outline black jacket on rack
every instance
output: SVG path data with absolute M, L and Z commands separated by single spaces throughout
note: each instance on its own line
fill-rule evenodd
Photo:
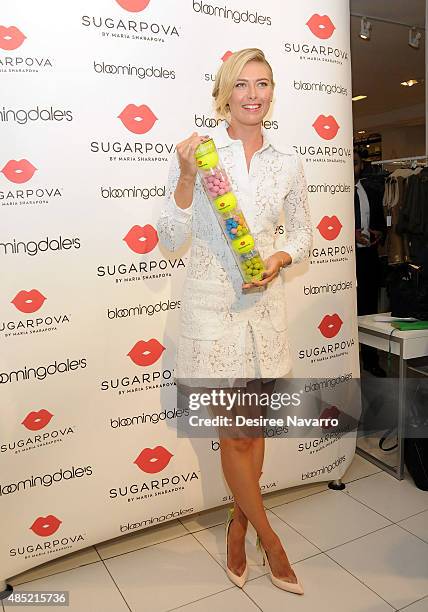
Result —
M 376 230 L 381 231 L 383 235 L 383 241 L 385 238 L 387 229 L 383 209 L 383 191 L 375 189 L 368 184 L 368 180 L 362 179 L 361 183 L 367 194 L 370 210 L 370 228 Z M 354 201 L 355 229 L 361 229 L 361 218 L 359 200 L 355 196 Z M 377 246 L 375 247 L 368 247 L 366 248 L 375 248 L 377 253 Z
M 358 315 L 376 314 L 378 310 L 378 295 L 381 277 L 381 270 L 378 252 L 378 244 L 361 248 L 356 245 L 357 308 Z M 385 240 L 386 234 L 386 223 L 383 211 L 383 192 L 378 189 L 372 189 L 367 183 L 368 181 L 363 179 L 361 183 L 367 194 L 370 212 L 369 228 L 382 232 L 381 242 Z M 362 344 L 362 352 L 363 368 L 368 369 L 379 366 L 379 358 L 376 349 Z M 359 198 L 357 189 L 355 189 L 354 205 L 355 229 L 361 229 L 361 215 Z
M 402 235 L 406 235 L 409 246 L 409 250 L 411 259 L 414 263 L 425 265 L 427 264 L 428 242 L 428 168 L 424 168 L 420 173 L 408 178 L 405 196 L 404 204 L 401 209 L 396 232 Z

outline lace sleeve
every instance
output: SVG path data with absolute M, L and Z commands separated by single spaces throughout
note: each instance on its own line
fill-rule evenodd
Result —
M 312 243 L 312 225 L 309 211 L 306 180 L 302 163 L 300 157 L 295 156 L 296 163 L 292 187 L 290 191 L 284 199 L 284 211 L 285 221 L 284 226 L 285 232 L 285 236 L 279 236 L 275 242 L 275 248 L 289 253 L 292 258 L 292 265 L 299 263 L 307 257 Z
M 199 187 L 196 182 L 192 204 L 186 209 L 181 209 L 176 203 L 174 193 L 179 179 L 180 173 L 179 165 L 177 155 L 174 153 L 170 166 L 166 194 L 157 224 L 157 230 L 160 242 L 170 251 L 175 251 L 184 244 L 191 234 L 192 214 L 196 193 Z

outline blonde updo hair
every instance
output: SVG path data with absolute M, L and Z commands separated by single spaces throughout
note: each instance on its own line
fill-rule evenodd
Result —
M 245 65 L 250 61 L 257 61 L 266 65 L 269 70 L 272 84 L 274 88 L 273 71 L 262 50 L 255 48 L 247 48 L 233 53 L 221 66 L 217 72 L 212 92 L 216 117 L 220 119 L 228 119 L 229 115 L 229 107 L 228 102 L 230 98 L 237 79 Z

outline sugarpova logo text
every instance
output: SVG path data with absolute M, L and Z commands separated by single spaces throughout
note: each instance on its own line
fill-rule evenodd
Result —
M 309 44 L 305 42 L 285 42 L 283 47 L 286 54 L 298 56 L 300 61 L 308 61 L 334 63 L 334 64 L 343 65 L 343 63 L 349 61 L 349 52 L 340 48 L 318 44 Z
M 305 158 L 305 161 L 309 163 L 345 163 L 352 158 L 353 155 L 351 147 L 343 147 L 331 145 L 308 145 L 301 144 L 297 145 L 292 145 L 297 154 Z
M 101 381 L 100 386 L 100 391 L 108 391 L 117 389 L 119 397 L 127 394 L 170 386 L 174 386 L 173 370 L 162 368 L 158 370 L 143 371 L 140 375 L 133 370 L 133 374 L 114 378 L 112 374 L 109 379 Z M 166 348 L 155 338 L 141 339 L 137 341 L 127 354 L 127 358 L 135 365 L 145 369 L 153 365 L 160 360 Z
M 51 198 L 62 198 L 63 196 L 61 189 L 52 187 L 52 188 L 44 187 L 39 188 L 27 189 L 18 189 L 0 190 L 0 206 L 26 206 L 44 204 L 48 204 Z
M 74 426 L 67 426 L 57 429 L 55 429 L 40 433 L 26 436 L 26 437 L 3 444 L 0 445 L 0 453 L 5 453 L 9 452 L 16 454 L 26 452 L 46 446 L 63 442 L 66 436 L 75 434 L 75 430 Z
M 46 68 L 50 69 L 53 68 L 53 59 L 46 57 L 33 57 L 17 55 L 11 56 L 0 56 L 0 72 L 39 72 L 40 69 Z M 22 32 L 18 27 L 14 26 L 6 27 L 0 24 L 0 49 L 7 51 L 14 51 L 21 47 L 27 38 L 27 35 Z
M 97 268 L 97 277 L 113 277 L 116 283 L 125 283 L 159 278 L 171 276 L 173 270 L 186 267 L 183 258 L 172 259 L 158 258 L 155 254 L 151 257 L 137 262 L 99 265 Z M 136 225 L 132 226 L 125 236 L 122 239 L 132 252 L 141 255 L 147 255 L 153 251 L 157 245 L 159 240 L 156 229 L 150 224 L 145 224 L 144 226 Z
M 99 16 L 94 16 L 84 15 L 81 19 L 81 24 L 84 28 L 97 30 L 104 37 L 161 42 L 168 40 L 178 39 L 180 36 L 179 27 L 170 23 L 161 23 L 132 19 L 127 19 Z
M 113 162 L 157 162 L 168 161 L 176 146 L 173 142 L 138 141 L 102 140 L 91 140 L 89 144 L 91 153 L 102 154 L 107 154 L 108 161 Z M 148 133 L 156 126 L 159 119 L 155 112 L 146 104 L 133 101 L 129 101 L 129 103 L 118 109 L 113 120 L 119 120 L 124 128 L 124 134 L 128 133 L 140 136 Z
M 46 57 L 30 57 L 14 56 L 16 57 L 7 56 L 5 57 L 0 57 L 0 73 L 3 72 L 35 73 L 45 68 L 49 69 L 53 69 L 53 59 Z

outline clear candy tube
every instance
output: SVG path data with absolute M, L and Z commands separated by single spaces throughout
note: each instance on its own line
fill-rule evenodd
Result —
M 195 152 L 195 157 L 199 175 L 206 194 L 211 204 L 237 264 L 244 282 L 248 283 L 254 280 L 261 280 L 265 269 L 263 261 L 255 245 L 254 240 L 236 197 L 231 188 L 231 184 L 226 172 L 220 161 L 213 139 L 209 139 L 198 146 Z

